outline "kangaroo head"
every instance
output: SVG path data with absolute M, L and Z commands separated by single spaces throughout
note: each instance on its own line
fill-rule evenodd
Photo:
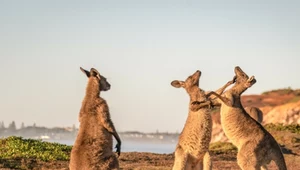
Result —
M 94 82 L 100 85 L 99 86 L 100 91 L 107 91 L 109 90 L 111 86 L 107 81 L 105 77 L 101 75 L 100 74 L 95 68 L 91 68 L 90 71 L 88 71 L 80 67 L 80 70 L 90 79 Z
M 187 90 L 188 90 L 194 87 L 198 87 L 199 85 L 199 81 L 201 74 L 201 73 L 198 69 L 194 74 L 189 76 L 185 81 L 175 80 L 171 82 L 171 85 L 176 88 L 181 88 L 181 87 L 186 89 Z
M 197 70 L 194 74 L 190 75 L 185 81 L 175 80 L 171 82 L 171 85 L 176 88 L 181 88 L 181 87 L 185 89 L 190 96 L 190 100 L 193 101 L 197 101 L 206 100 L 205 94 L 204 91 L 199 88 L 199 80 L 201 75 L 201 71 Z M 205 99 L 203 99 L 204 97 Z
M 233 88 L 234 88 L 234 87 L 239 89 L 240 93 L 242 93 L 247 89 L 251 87 L 252 85 L 256 83 L 256 79 L 252 75 L 249 79 L 249 76 L 238 66 L 236 66 L 234 70 L 236 77 L 236 82 Z

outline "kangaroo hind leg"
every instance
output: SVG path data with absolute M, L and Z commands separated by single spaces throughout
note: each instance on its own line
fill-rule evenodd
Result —
M 261 169 L 260 165 L 259 165 L 256 157 L 253 150 L 250 150 L 252 149 L 246 146 L 250 145 L 250 143 L 246 143 L 245 145 L 241 147 L 237 155 L 237 162 L 239 166 L 242 170 L 259 170 Z
M 210 154 L 209 152 L 206 152 L 203 159 L 203 170 L 212 170 L 212 163 L 211 159 Z
M 187 170 L 187 164 L 188 158 L 188 154 L 183 151 L 183 150 L 180 146 L 176 148 L 175 155 L 175 159 L 174 164 L 172 170 Z

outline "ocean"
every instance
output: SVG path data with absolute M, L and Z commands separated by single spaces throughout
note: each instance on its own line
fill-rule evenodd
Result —
M 160 142 L 144 141 L 140 141 L 124 140 L 126 141 L 122 141 L 121 150 L 121 152 L 147 152 L 164 154 L 168 154 L 174 152 L 177 142 L 167 142 L 169 143 L 163 142 L 164 143 Z M 50 139 L 52 140 L 43 140 L 49 142 L 54 142 L 62 144 L 71 145 L 75 144 L 74 143 L 74 140 L 54 140 Z

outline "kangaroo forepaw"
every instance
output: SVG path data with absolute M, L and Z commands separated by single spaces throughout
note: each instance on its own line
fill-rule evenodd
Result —
M 214 108 L 213 102 L 210 100 L 209 99 L 209 103 L 208 108 L 210 109 Z
M 198 101 L 194 101 L 190 104 L 195 105 L 199 105 L 201 103 Z
M 234 76 L 232 80 L 231 79 L 231 84 L 234 84 L 236 82 L 237 76 Z
M 121 150 L 121 144 L 119 143 L 117 143 L 115 147 L 116 148 L 116 152 L 118 155 L 119 156 L 120 156 Z

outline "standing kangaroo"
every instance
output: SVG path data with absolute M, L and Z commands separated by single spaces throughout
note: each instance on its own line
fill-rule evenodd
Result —
M 210 107 L 211 103 L 206 96 L 205 92 L 199 88 L 199 81 L 201 73 L 198 69 L 194 74 L 190 76 L 184 81 L 175 80 L 171 82 L 171 85 L 176 88 L 184 87 L 190 97 L 189 112 L 185 125 L 179 137 L 179 140 L 175 152 L 175 160 L 173 170 L 189 170 L 194 169 L 201 170 L 203 169 L 208 170 L 212 169 L 210 157 L 208 150 L 209 150 L 209 144 L 211 140 L 212 124 L 212 119 L 210 113 Z M 219 93 L 219 91 L 224 91 L 226 87 L 232 84 L 233 82 L 229 82 L 223 87 L 216 92 Z
M 239 66 L 235 67 L 236 81 L 235 85 L 231 88 L 223 93 L 223 95 L 220 95 L 214 92 L 207 93 L 217 96 L 217 101 L 221 103 L 221 123 L 224 131 L 226 135 L 231 141 L 238 149 L 237 160 L 238 165 L 244 170 L 252 170 L 267 169 L 266 165 L 270 163 L 271 160 L 274 160 L 279 170 L 287 170 L 285 162 L 284 157 L 280 148 L 276 141 L 270 133 L 259 123 L 252 118 L 247 114 L 242 105 L 240 99 L 243 92 L 257 82 L 253 75 L 250 79 L 247 74 L 243 72 Z
M 120 155 L 121 145 L 121 141 L 119 136 L 116 131 L 111 119 L 108 106 L 105 100 L 99 96 L 101 91 L 108 91 L 110 88 L 110 84 L 107 82 L 105 77 L 99 74 L 97 70 L 93 68 L 89 71 L 80 68 L 83 73 L 85 73 L 88 78 L 88 84 L 86 90 L 86 94 L 84 99 L 82 105 L 79 116 L 79 120 L 80 124 L 78 135 L 75 142 L 71 152 L 70 162 L 69 166 L 70 170 L 90 170 L 119 169 L 119 165 L 118 160 L 116 156 L 112 151 L 112 147 L 113 143 L 112 134 L 118 142 L 116 146 L 117 150 L 117 154 Z

